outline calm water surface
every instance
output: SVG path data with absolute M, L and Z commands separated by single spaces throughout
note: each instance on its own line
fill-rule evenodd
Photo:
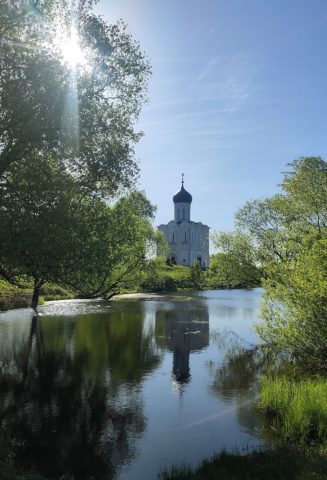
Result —
M 48 478 L 58 478 L 65 474 L 78 480 L 91 477 L 97 479 L 155 479 L 161 467 L 188 462 L 195 465 L 204 457 L 223 449 L 240 450 L 260 446 L 265 441 L 260 437 L 262 422 L 254 407 L 262 360 L 254 348 L 257 339 L 252 327 L 257 321 L 258 303 L 262 290 L 211 291 L 194 294 L 173 295 L 145 300 L 119 300 L 109 304 L 93 301 L 54 302 L 41 307 L 39 318 L 33 318 L 30 310 L 17 310 L 0 314 L 0 408 L 2 432 L 9 432 L 18 447 L 18 455 L 22 465 L 35 468 Z

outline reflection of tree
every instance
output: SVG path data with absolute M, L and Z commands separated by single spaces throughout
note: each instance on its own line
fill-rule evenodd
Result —
M 175 303 L 172 310 L 160 310 L 156 311 L 155 335 L 158 346 L 169 350 L 173 352 L 173 362 L 172 379 L 180 388 L 190 380 L 191 376 L 189 365 L 190 353 L 201 350 L 209 345 L 209 322 L 208 311 L 204 303 L 192 304 L 189 308 L 187 305 Z
M 253 387 L 256 382 L 260 363 L 253 350 L 249 350 L 242 349 L 238 353 L 228 357 L 220 368 L 217 369 L 213 385 L 214 390 L 225 400 L 228 401 L 236 396 L 241 397 L 247 394 Z
M 118 467 L 135 455 L 135 440 L 145 429 L 142 401 L 138 386 L 144 375 L 158 365 L 159 359 L 149 337 L 142 334 L 143 318 L 139 311 L 135 313 L 114 313 L 110 315 L 82 315 L 73 322 L 68 318 L 52 317 L 33 318 L 29 338 L 20 350 L 15 353 L 2 369 L 0 380 L 0 417 L 3 432 L 8 432 L 18 447 L 17 457 L 21 465 L 27 468 L 34 467 L 46 476 L 59 477 L 64 474 L 77 479 L 96 478 L 113 478 Z
M 239 422 L 241 426 L 250 432 L 257 430 L 263 425 L 255 408 L 255 401 L 258 384 L 259 379 L 265 366 L 265 358 L 256 348 L 249 350 L 244 348 L 238 343 L 238 339 L 231 334 L 231 332 L 226 332 L 226 334 L 220 336 L 220 340 L 216 338 L 216 343 L 220 345 L 225 351 L 225 355 L 223 363 L 216 369 L 212 386 L 213 391 L 225 402 L 230 405 L 235 405 Z

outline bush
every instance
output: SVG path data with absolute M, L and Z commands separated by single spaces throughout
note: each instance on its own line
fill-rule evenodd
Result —
M 11 285 L 4 281 L 0 280 L 0 311 L 18 308 L 26 308 L 30 306 L 31 302 L 32 294 L 32 290 L 28 289 L 19 289 L 18 287 Z
M 22 289 L 10 284 L 4 280 L 0 280 L 0 311 L 3 311 L 18 308 L 27 308 L 31 306 L 31 301 L 33 292 L 32 288 Z M 43 305 L 45 301 L 52 300 L 69 299 L 75 297 L 74 293 L 66 290 L 54 284 L 45 284 L 41 290 L 41 295 L 39 299 L 39 305 Z
M 153 292 L 165 292 L 181 290 L 190 289 L 189 273 L 189 269 L 190 268 L 178 265 L 168 265 L 160 258 L 158 259 L 150 260 L 139 286 L 139 290 Z
M 262 314 L 266 321 L 256 327 L 266 344 L 288 353 L 300 362 L 315 369 L 327 369 L 327 348 L 326 344 L 327 334 L 327 239 L 317 239 L 308 237 L 304 243 L 296 261 L 285 262 L 270 271 L 271 278 L 264 283 L 265 290 Z

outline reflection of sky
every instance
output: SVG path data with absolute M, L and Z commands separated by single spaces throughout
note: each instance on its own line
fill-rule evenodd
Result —
M 257 294 L 260 289 L 254 290 L 234 290 L 214 291 L 203 292 L 203 295 L 207 298 L 207 302 L 210 319 L 210 332 L 213 333 L 218 330 L 223 330 L 227 332 L 231 331 L 246 343 L 242 346 L 246 346 L 257 343 L 258 338 L 253 329 L 253 325 L 259 322 L 258 313 L 258 308 L 259 298 Z
M 122 473 L 122 479 L 145 478 L 154 478 L 160 466 L 186 462 L 195 464 L 201 459 L 223 448 L 232 449 L 236 448 L 241 449 L 261 444 L 257 429 L 261 424 L 253 409 L 253 401 L 257 392 L 251 387 L 256 377 L 244 380 L 246 388 L 242 387 L 241 391 L 231 384 L 229 393 L 219 391 L 215 386 L 219 369 L 227 360 L 225 356 L 229 352 L 238 354 L 243 347 L 248 347 L 247 341 L 253 341 L 255 336 L 248 330 L 257 319 L 257 307 L 260 290 L 253 291 L 201 292 L 203 312 L 208 311 L 210 331 L 209 345 L 199 351 L 190 354 L 189 363 L 191 379 L 182 389 L 176 387 L 172 381 L 171 372 L 173 365 L 173 353 L 166 353 L 160 366 L 152 376 L 145 381 L 143 386 L 144 412 L 148 420 L 146 432 L 143 438 L 139 441 L 141 454 L 131 468 Z M 154 308 L 160 311 L 162 306 L 159 302 L 145 302 L 145 310 L 148 306 L 152 313 Z M 219 335 L 221 341 L 216 341 Z
M 276 0 L 272 1 L 246 0 L 100 0 L 97 9 L 110 22 L 123 18 L 150 59 L 153 71 L 150 83 L 150 101 L 143 111 L 139 125 L 145 135 L 136 149 L 141 168 L 141 186 L 159 207 L 156 224 L 166 223 L 172 216 L 171 197 L 179 186 L 180 174 L 184 170 L 187 189 L 193 194 L 192 216 L 216 229 L 232 229 L 234 211 L 247 200 L 270 195 L 275 192 L 286 163 L 300 156 L 316 154 L 326 157 L 327 152 L 325 138 L 327 99 L 325 90 L 327 71 L 325 52 L 327 36 L 327 0 Z M 222 208 L 212 208 L 213 204 Z

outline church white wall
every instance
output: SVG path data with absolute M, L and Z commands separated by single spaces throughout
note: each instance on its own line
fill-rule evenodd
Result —
M 171 259 L 173 256 L 176 260 L 176 263 L 181 265 L 188 266 L 192 265 L 199 258 L 201 258 L 201 267 L 209 267 L 209 227 L 200 223 L 189 221 L 182 221 L 180 222 L 172 221 L 167 224 L 158 226 L 158 229 L 164 233 L 169 247 L 168 257 Z
M 175 222 L 181 221 L 183 220 L 190 221 L 190 211 L 191 207 L 190 203 L 175 203 L 174 206 L 174 218 Z

